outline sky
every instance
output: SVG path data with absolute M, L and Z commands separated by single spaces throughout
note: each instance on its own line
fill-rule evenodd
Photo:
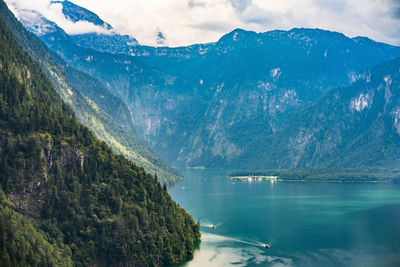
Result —
M 88 9 L 99 15 L 105 21 L 112 25 L 117 32 L 133 36 L 142 44 L 156 46 L 160 31 L 165 38 L 164 44 L 170 46 L 179 46 L 216 41 L 225 34 L 237 28 L 259 32 L 277 29 L 286 30 L 296 27 L 318 28 L 341 32 L 350 37 L 361 36 L 366 36 L 377 41 L 384 42 L 394 45 L 400 45 L 400 0 L 111 0 L 72 0 L 70 1 Z M 66 19 L 61 12 L 61 5 L 49 5 L 49 0 L 6 0 L 6 4 L 39 11 L 49 19 L 54 21 L 69 34 L 73 34 L 89 32 L 105 32 L 99 27 L 81 22 L 74 23 Z

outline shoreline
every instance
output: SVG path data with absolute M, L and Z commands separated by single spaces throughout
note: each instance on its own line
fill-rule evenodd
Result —
M 261 178 L 237 176 L 233 177 L 232 176 L 228 176 L 228 178 L 232 180 L 249 181 L 260 181 L 281 182 L 293 182 L 314 183 L 387 183 L 393 180 L 400 179 L 398 178 L 390 178 L 378 180 L 372 180 L 368 179 L 362 180 L 341 180 L 319 179 L 285 179 L 277 177 L 271 178 Z

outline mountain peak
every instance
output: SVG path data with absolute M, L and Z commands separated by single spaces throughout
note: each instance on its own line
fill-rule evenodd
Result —
M 38 12 L 33 10 L 21 9 L 22 10 L 18 10 L 18 18 L 25 26 L 29 31 L 39 36 L 57 31 L 59 28 L 55 23 L 47 19 L 41 14 Z
M 294 39 L 302 39 L 306 38 L 311 39 L 323 37 L 328 37 L 343 38 L 350 39 L 341 33 L 332 31 L 315 28 L 293 28 L 287 31 L 283 30 L 273 30 L 260 33 L 257 33 L 253 31 L 249 31 L 239 28 L 238 28 L 221 37 L 218 42 L 236 41 L 243 40 L 248 40 L 248 38 L 253 38 L 257 36 L 273 36 L 278 37 L 284 35 L 286 35 Z
M 388 44 L 375 41 L 367 37 L 359 36 L 352 38 L 353 41 L 359 44 L 366 45 L 372 45 L 384 47 L 391 47 Z
M 160 31 L 159 30 L 156 36 L 156 41 L 158 46 L 162 46 L 165 45 L 166 38 L 162 32 Z
M 109 30 L 113 29 L 111 25 L 102 20 L 98 15 L 86 9 L 71 2 L 66 0 L 64 1 L 57 0 L 55 1 L 51 1 L 51 4 L 61 4 L 62 6 L 62 11 L 65 17 L 73 22 L 84 21 L 86 21 L 94 24 L 94 25 L 103 27 L 105 29 Z
M 220 38 L 218 42 L 234 41 L 235 42 L 251 36 L 256 36 L 257 34 L 256 32 L 252 31 L 248 31 L 240 28 L 236 28 L 236 29 L 225 35 Z
M 338 39 L 343 39 L 341 38 L 350 39 L 342 33 L 334 31 L 326 30 L 318 28 L 293 28 L 287 32 L 291 35 L 293 35 L 306 36 L 310 38 L 317 37 L 325 36 L 328 37 L 334 37 Z

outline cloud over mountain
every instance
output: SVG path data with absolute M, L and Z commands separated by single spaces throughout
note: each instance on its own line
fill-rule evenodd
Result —
M 73 2 L 94 12 L 114 27 L 118 32 L 135 36 L 141 44 L 157 45 L 157 34 L 160 30 L 166 37 L 165 45 L 175 46 L 214 41 L 218 40 L 222 35 L 236 28 L 258 31 L 265 31 L 273 29 L 281 29 L 285 30 L 295 27 L 321 28 L 341 32 L 349 36 L 367 36 L 375 40 L 400 46 L 400 0 L 390 0 L 369 1 L 361 0 L 289 0 L 285 1 L 275 0 L 266 1 L 262 0 L 122 0 L 115 1 L 99 0 L 72 0 Z M 48 0 L 7 0 L 7 2 L 27 8 L 35 9 L 41 12 L 46 12 L 45 17 L 53 16 L 55 22 L 70 34 L 102 31 L 101 27 L 81 22 L 72 23 L 61 16 L 60 4 L 50 6 Z
M 65 17 L 62 10 L 63 8 L 61 3 L 50 3 L 50 1 L 44 0 L 8 0 L 7 3 L 9 7 L 18 18 L 20 12 L 24 12 L 24 9 L 34 10 L 40 13 L 49 20 L 54 22 L 60 27 L 67 33 L 72 35 L 76 34 L 91 33 L 112 33 L 112 31 L 106 28 L 87 21 L 73 21 L 70 19 Z

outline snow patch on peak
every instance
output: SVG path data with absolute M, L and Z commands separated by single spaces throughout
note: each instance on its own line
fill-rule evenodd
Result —
M 280 75 L 281 75 L 281 70 L 278 66 L 278 68 L 275 68 L 270 71 L 270 75 L 274 80 L 274 81 L 278 80 Z
M 393 125 L 396 130 L 397 134 L 399 134 L 400 136 L 400 107 L 398 108 L 392 113 L 394 121 L 394 124 Z
M 372 76 L 370 69 L 367 74 L 366 74 L 364 78 L 365 78 L 365 79 L 368 84 L 371 80 L 371 76 Z
M 276 85 L 272 83 L 271 85 L 269 82 L 259 81 L 258 82 L 257 88 L 262 89 L 268 91 L 270 91 L 276 88 Z
M 236 32 L 232 35 L 234 36 L 232 37 L 234 41 L 237 41 L 238 32 Z
M 353 71 L 352 71 L 348 73 L 348 78 L 349 76 L 350 83 L 353 83 L 357 81 L 358 79 L 358 75 Z
M 384 77 L 384 81 L 388 87 L 389 86 L 390 86 L 392 82 L 392 79 L 390 75 L 388 75 Z
M 281 95 L 280 101 L 283 103 L 290 103 L 294 101 L 296 99 L 297 95 L 296 91 L 294 90 L 287 90 L 287 92 L 286 90 L 282 96 Z
M 363 72 L 359 74 L 357 78 L 354 79 L 358 80 L 361 79 L 368 83 L 370 83 L 372 75 L 371 72 L 370 68 L 369 70 Z
M 20 21 L 29 31 L 34 33 L 36 35 L 40 36 L 44 35 L 48 33 L 55 32 L 57 29 L 57 25 L 54 23 L 48 20 L 38 12 L 32 10 L 22 9 L 13 9 L 13 12 L 15 15 Z
M 353 110 L 360 112 L 366 108 L 370 107 L 373 101 L 373 96 L 369 94 L 365 94 L 361 93 L 358 97 L 352 99 L 350 103 L 350 109 Z

